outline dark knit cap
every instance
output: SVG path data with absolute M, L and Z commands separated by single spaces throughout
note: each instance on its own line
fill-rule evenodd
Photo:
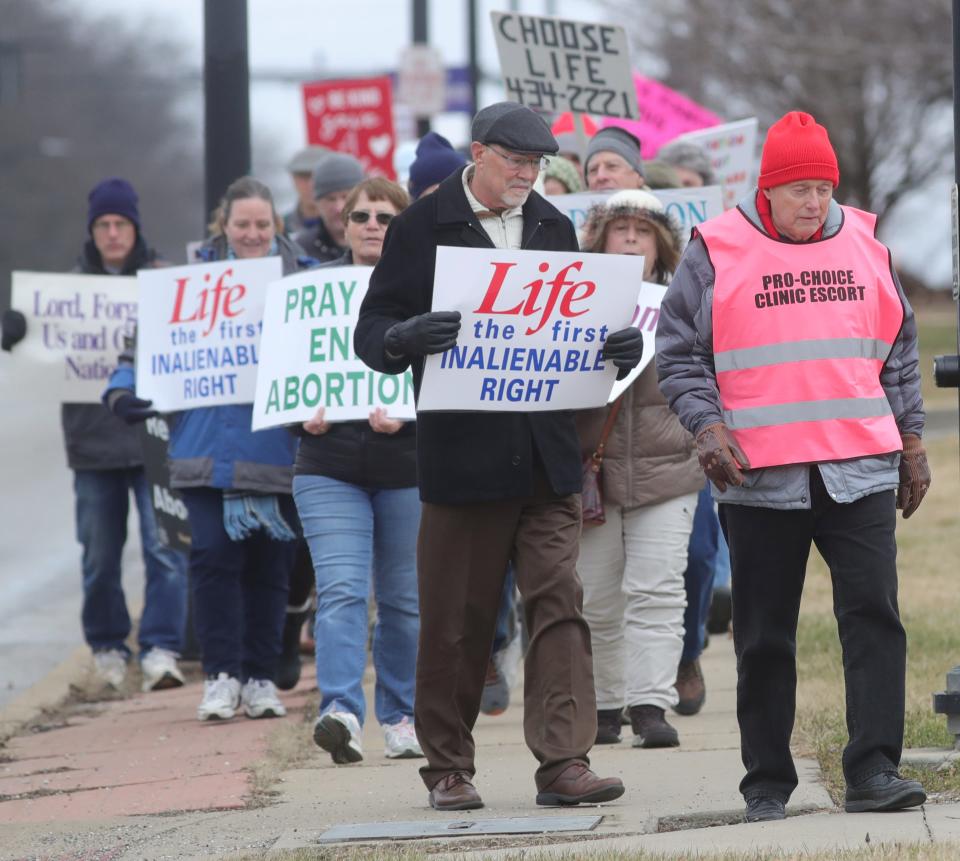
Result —
M 94 221 L 104 215 L 118 215 L 126 218 L 134 224 L 139 234 L 140 228 L 140 218 L 138 208 L 138 196 L 130 183 L 123 178 L 106 178 L 96 185 L 90 192 L 88 196 L 88 233 L 91 229 Z
M 500 102 L 489 106 L 478 112 L 474 118 L 471 129 L 471 139 L 482 144 L 498 144 L 514 152 L 541 154 L 556 154 L 560 146 L 542 117 L 529 108 L 514 102 Z
M 624 158 L 627 162 L 640 176 L 644 176 L 641 158 L 641 141 L 634 135 L 625 129 L 617 126 L 610 126 L 601 129 L 591 138 L 588 144 L 584 164 L 584 174 L 587 174 L 591 158 L 599 152 L 604 151 L 612 152 Z
M 452 147 L 451 143 L 445 137 L 431 131 L 422 138 L 416 148 L 416 156 L 409 169 L 408 187 L 411 197 L 415 200 L 421 196 L 425 189 L 441 182 L 457 170 L 466 164 L 466 159 Z
M 364 180 L 365 176 L 361 163 L 353 156 L 345 153 L 331 152 L 320 160 L 315 167 L 313 178 L 315 198 L 319 199 L 330 193 L 349 190 Z

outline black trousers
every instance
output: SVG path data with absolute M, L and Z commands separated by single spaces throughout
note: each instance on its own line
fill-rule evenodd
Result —
M 795 715 L 796 685 L 796 630 L 807 559 L 813 541 L 831 570 L 834 609 L 841 643 L 846 695 L 846 717 L 849 740 L 843 754 L 843 769 L 848 785 L 899 765 L 903 739 L 906 638 L 898 614 L 895 531 L 896 513 L 894 492 L 876 493 L 847 504 L 836 504 L 826 491 L 818 467 L 811 468 L 811 510 L 783 510 L 721 503 L 720 518 L 731 552 L 734 643 L 738 670 L 737 709 L 743 762 L 747 772 L 739 787 L 745 799 L 766 795 L 786 802 L 798 782 L 789 746 Z

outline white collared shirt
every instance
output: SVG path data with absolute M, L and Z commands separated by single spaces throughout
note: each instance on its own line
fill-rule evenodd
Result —
M 522 206 L 512 207 L 504 210 L 499 214 L 493 212 L 478 200 L 472 192 L 469 185 L 469 181 L 473 174 L 476 165 L 470 164 L 462 171 L 462 183 L 467 200 L 473 212 L 479 213 L 478 220 L 493 243 L 495 247 L 502 249 L 520 249 L 522 244 L 523 224 Z

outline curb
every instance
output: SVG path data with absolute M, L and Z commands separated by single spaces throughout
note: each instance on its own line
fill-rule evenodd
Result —
M 69 695 L 71 684 L 83 677 L 89 668 L 89 646 L 77 646 L 69 656 L 0 711 L 0 747 L 16 735 L 28 724 L 45 711 L 59 707 Z

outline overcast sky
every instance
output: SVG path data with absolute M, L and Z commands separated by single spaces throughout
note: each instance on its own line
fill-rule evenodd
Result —
M 401 52 L 411 39 L 410 0 L 247 0 L 251 78 L 251 117 L 256 141 L 269 141 L 269 152 L 254 148 L 254 171 L 273 185 L 281 208 L 293 200 L 280 168 L 290 154 L 305 144 L 305 127 L 300 87 L 295 83 L 270 83 L 257 80 L 257 72 L 285 70 L 306 74 L 306 79 L 318 79 L 342 73 L 362 75 L 367 72 L 395 68 Z M 905 202 L 888 222 L 886 239 L 892 246 L 897 260 L 937 287 L 951 282 L 949 179 L 945 179 L 924 195 Z M 196 68 L 202 65 L 202 38 L 203 0 L 66 0 L 88 16 L 116 14 L 136 30 L 152 29 L 183 41 Z M 466 0 L 430 0 L 430 41 L 449 66 L 465 66 L 467 55 Z M 603 20 L 605 13 L 601 3 L 589 0 L 519 0 L 520 10 L 532 14 L 553 14 L 580 20 Z M 478 0 L 479 52 L 485 73 L 496 76 L 498 63 L 490 22 L 490 10 L 507 10 L 516 5 L 506 0 Z M 467 141 L 468 117 L 450 113 L 435 119 L 433 127 L 459 145 Z M 499 87 L 490 83 L 480 88 L 481 105 L 505 98 Z M 198 97 L 190 110 L 201 110 Z

